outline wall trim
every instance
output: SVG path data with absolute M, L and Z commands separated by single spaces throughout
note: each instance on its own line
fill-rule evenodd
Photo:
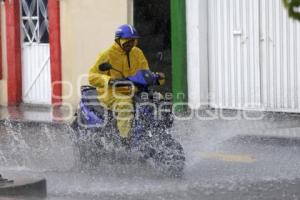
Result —
M 186 103 L 188 98 L 187 97 L 187 57 L 186 34 L 186 11 L 185 0 L 171 0 L 171 38 L 172 46 L 171 44 L 172 54 L 172 80 L 173 99 L 174 103 Z M 175 110 L 179 112 L 184 111 L 185 107 L 183 106 L 177 106 Z
M 2 51 L 3 53 L 2 48 L 2 3 L 0 3 L 0 80 L 4 79 L 3 78 L 3 66 L 2 62 L 3 64 L 2 55 Z
M 61 57 L 61 48 L 60 27 L 60 5 L 58 0 L 49 0 L 48 3 L 49 30 L 50 56 L 51 73 L 52 93 L 52 104 L 56 105 L 61 104 L 62 100 L 62 87 L 61 80 L 62 82 Z
M 130 24 L 134 24 L 134 0 L 128 0 L 127 6 L 128 4 L 127 13 L 127 22 Z
M 21 103 L 22 99 L 22 80 L 21 57 L 21 53 L 20 30 L 20 7 L 19 0 L 11 0 L 5 2 L 6 14 L 6 20 L 7 42 L 7 55 L 8 77 L 7 81 L 8 99 L 8 105 L 16 105 Z
M 187 29 L 187 59 L 188 67 L 187 71 L 188 87 L 188 91 L 189 105 L 194 109 L 198 109 L 203 106 L 209 106 L 209 93 L 208 89 L 209 85 L 208 74 L 209 69 L 208 64 L 208 10 L 208 0 L 186 0 Z

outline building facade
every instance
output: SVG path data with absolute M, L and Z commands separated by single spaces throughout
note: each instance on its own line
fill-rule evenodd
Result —
M 299 69 L 300 59 L 300 22 L 289 18 L 281 0 L 254 0 L 250 1 L 244 0 L 202 0 L 198 1 L 194 0 L 187 0 L 187 5 L 191 7 L 193 11 L 188 15 L 188 44 L 189 48 L 188 59 L 189 83 L 190 103 L 197 105 L 200 101 L 202 105 L 206 104 L 215 108 L 238 109 L 249 109 L 288 112 L 300 112 L 300 73 Z M 194 43 L 199 44 L 199 48 L 195 47 Z M 193 85 L 194 80 L 198 80 L 197 84 Z M 207 13 L 203 7 L 207 8 Z
M 171 25 L 169 38 L 171 42 L 171 68 L 164 69 L 172 78 L 173 97 L 176 102 L 187 101 L 192 108 L 207 106 L 215 108 L 234 109 L 248 109 L 293 112 L 300 112 L 300 53 L 300 22 L 290 19 L 280 0 L 165 0 L 170 2 L 170 18 L 163 20 L 166 25 L 169 21 Z M 154 27 L 153 23 L 143 26 L 137 21 L 142 17 L 141 13 L 136 15 L 136 5 L 157 4 L 157 1 L 129 0 L 6 0 L 1 2 L 1 34 L 0 99 L 0 105 L 16 105 L 22 103 L 53 105 L 59 104 L 76 105 L 79 99 L 79 86 L 87 83 L 87 76 L 88 68 L 92 65 L 100 51 L 110 45 L 114 39 L 113 35 L 116 27 L 124 23 L 131 23 L 149 30 Z M 167 57 L 169 51 L 156 50 L 159 57 Z M 150 44 L 154 44 L 155 40 L 160 41 L 168 39 L 162 39 L 158 33 L 156 38 L 149 38 Z M 152 14 L 159 13 L 154 9 Z M 147 21 L 149 17 L 144 19 L 143 24 Z M 148 10 L 155 8 L 151 5 Z
M 70 104 L 75 104 L 78 102 L 80 85 L 87 83 L 86 79 L 88 70 L 97 57 L 101 49 L 108 47 L 112 42 L 114 38 L 114 31 L 118 25 L 131 21 L 130 9 L 131 0 L 126 1 L 122 0 L 91 0 L 87 1 L 75 0 L 9 0 L 1 2 L 2 64 L 1 69 L 0 92 L 0 105 L 17 105 L 21 103 L 44 105 L 54 105 L 63 103 Z

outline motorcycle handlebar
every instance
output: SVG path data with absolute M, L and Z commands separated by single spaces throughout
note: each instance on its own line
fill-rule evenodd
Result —
M 129 86 L 133 86 L 134 84 L 133 82 L 127 79 L 118 79 L 114 80 L 110 80 L 109 83 L 110 86 L 121 87 Z
M 123 78 L 112 80 L 109 81 L 109 85 L 112 86 L 118 87 L 129 86 L 140 86 L 145 87 L 158 84 L 158 80 L 162 79 L 161 78 L 159 74 L 157 73 L 148 72 L 142 75 L 143 77 L 141 81 L 139 78 L 133 77 Z M 137 76 L 141 77 L 141 73 Z

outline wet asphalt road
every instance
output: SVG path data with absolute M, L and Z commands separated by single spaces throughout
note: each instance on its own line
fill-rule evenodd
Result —
M 48 195 L 47 200 L 76 199 L 74 200 L 109 199 L 184 199 L 188 200 L 197 199 L 218 199 L 222 200 L 245 199 L 296 200 L 300 198 L 300 140 L 298 136 L 300 124 L 300 117 L 282 116 L 270 117 L 259 120 L 222 120 L 218 119 L 210 120 L 200 120 L 194 119 L 186 121 L 177 121 L 173 131 L 174 136 L 183 144 L 187 158 L 185 174 L 181 179 L 172 179 L 163 176 L 150 167 L 139 163 L 128 163 L 104 164 L 98 169 L 86 171 L 82 171 L 76 168 L 74 154 L 65 129 L 60 132 L 47 126 L 42 127 L 48 133 L 40 137 L 39 144 L 32 144 L 23 137 L 19 142 L 18 157 L 29 157 L 21 162 L 13 162 L 6 157 L 6 165 L 0 164 L 0 170 L 7 178 L 20 176 L 45 177 L 48 181 Z M 6 149 L 0 147 L 4 155 Z M 23 134 L 14 136 L 19 137 Z M 40 144 L 43 148 L 39 148 Z

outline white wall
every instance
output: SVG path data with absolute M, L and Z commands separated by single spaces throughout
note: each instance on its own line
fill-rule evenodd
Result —
M 234 108 L 242 109 L 255 108 L 260 107 L 261 95 L 260 87 L 259 44 L 259 0 L 209 0 L 209 56 L 209 72 L 210 106 L 218 108 Z
M 274 111 L 300 112 L 300 23 L 288 18 L 287 13 L 282 4 L 281 0 L 200 0 L 187 0 L 188 73 L 188 81 L 189 101 L 192 105 L 203 104 L 209 95 L 209 106 L 217 108 L 244 109 L 250 109 Z M 208 31 L 208 38 L 205 32 Z
M 208 18 L 207 13 L 207 0 L 186 0 L 186 8 L 187 30 L 187 61 L 188 65 L 187 69 L 188 81 L 188 95 L 189 103 L 195 110 L 201 106 L 208 105 L 208 56 L 207 49 L 208 51 L 207 32 L 207 22 Z
M 289 18 L 287 12 L 283 7 L 281 0 L 260 0 L 261 14 L 261 33 L 260 40 L 261 44 L 260 48 L 261 56 L 261 71 L 262 103 L 263 107 L 269 110 L 290 111 L 295 111 L 300 112 L 300 22 Z

